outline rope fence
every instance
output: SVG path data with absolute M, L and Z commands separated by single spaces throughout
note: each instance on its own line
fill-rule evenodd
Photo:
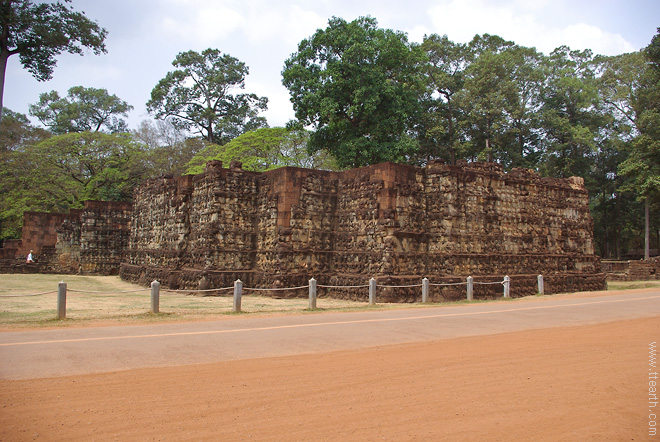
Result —
M 133 293 L 139 293 L 144 292 L 149 290 L 147 289 L 143 289 L 123 291 L 98 291 L 84 290 L 68 289 L 69 292 L 76 293 L 81 293 L 102 294 L 107 295 L 111 294 L 113 295 Z
M 12 295 L 0 295 L 0 298 L 6 298 L 25 297 L 32 297 L 41 296 L 54 293 L 57 293 L 57 291 L 50 291 L 46 292 L 32 294 L 28 294 Z
M 232 287 L 226 287 L 209 289 L 187 290 L 161 289 L 163 292 L 180 293 L 203 293 L 233 290 L 233 312 L 241 312 L 241 299 L 243 291 L 287 291 L 309 289 L 309 309 L 316 309 L 317 288 L 340 289 L 356 289 L 369 288 L 369 305 L 375 305 L 377 289 L 413 288 L 422 287 L 422 303 L 427 303 L 431 286 L 453 286 L 466 285 L 467 300 L 473 300 L 473 289 L 475 284 L 482 285 L 503 285 L 503 298 L 510 298 L 510 278 L 507 274 L 502 281 L 488 282 L 474 281 L 470 275 L 465 282 L 447 283 L 431 283 L 428 278 L 423 278 L 421 284 L 395 285 L 377 284 L 376 278 L 371 278 L 367 285 L 319 285 L 314 278 L 310 279 L 308 285 L 292 287 L 262 288 L 254 287 L 243 287 L 243 282 L 237 279 Z M 150 289 L 105 292 L 73 289 L 67 289 L 67 283 L 59 282 L 57 291 L 51 291 L 33 294 L 19 295 L 0 295 L 0 298 L 41 296 L 54 293 L 58 294 L 57 308 L 59 320 L 66 317 L 66 300 L 67 292 L 78 293 L 111 294 L 139 293 L 150 290 L 151 294 L 151 313 L 159 313 L 160 282 L 152 281 Z M 543 276 L 538 274 L 538 293 L 543 295 Z
M 279 291 L 296 290 L 309 288 L 309 284 L 304 286 L 293 287 L 273 288 L 248 288 L 244 287 L 243 290 L 254 291 Z
M 228 287 L 209 289 L 192 289 L 188 290 L 180 289 L 165 289 L 167 288 L 161 289 L 161 290 L 165 292 L 180 293 L 199 293 L 212 292 L 228 290 L 233 290 L 233 286 L 229 287 Z
M 378 284 L 375 286 L 382 288 L 407 288 L 418 287 L 422 287 L 423 284 L 402 285 L 382 285 Z

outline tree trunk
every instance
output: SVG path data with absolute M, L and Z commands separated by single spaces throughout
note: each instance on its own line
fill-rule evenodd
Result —
M 650 206 L 648 196 L 645 200 L 645 242 L 644 259 L 649 261 L 650 257 Z
M 0 121 L 2 121 L 3 115 L 3 101 L 5 80 L 7 64 L 8 59 L 10 54 L 7 48 L 3 44 L 0 50 Z
M 455 145 L 454 140 L 453 117 L 452 110 L 451 95 L 445 92 L 445 96 L 447 100 L 448 106 L 448 125 L 449 139 L 450 161 L 450 165 L 455 165 L 456 163 L 455 153 L 454 146 Z
M 488 136 L 486 139 L 486 146 L 487 158 L 487 162 L 491 162 L 490 163 L 494 162 L 494 156 L 492 151 L 490 147 L 490 139 Z

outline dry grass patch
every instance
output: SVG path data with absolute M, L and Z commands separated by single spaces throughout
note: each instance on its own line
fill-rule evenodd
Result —
M 660 288 L 660 281 L 654 280 L 649 280 L 645 281 L 608 281 L 608 290 L 631 290 L 635 289 L 656 288 Z
M 171 292 L 162 290 L 160 296 L 160 314 L 150 314 L 150 289 L 123 281 L 118 276 L 17 274 L 2 274 L 0 278 L 0 327 L 8 328 L 54 326 L 97 323 L 116 323 L 195 320 L 212 319 L 220 315 L 232 314 L 233 299 L 231 291 L 225 291 L 223 296 L 203 296 Z M 242 297 L 242 314 L 308 312 L 308 298 L 280 299 L 251 294 L 247 290 Z M 364 308 L 368 303 L 322 298 L 317 301 L 318 311 L 354 309 Z M 56 320 L 57 308 L 57 288 L 60 281 L 67 282 L 67 320 Z M 44 293 L 38 296 L 23 296 Z

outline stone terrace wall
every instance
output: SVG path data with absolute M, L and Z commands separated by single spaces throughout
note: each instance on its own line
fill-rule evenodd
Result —
M 71 229 L 63 224 L 58 232 L 58 240 L 57 245 L 60 259 L 65 256 L 63 252 L 67 246 L 71 246 L 72 258 L 76 255 L 76 244 L 80 244 L 78 251 L 79 257 L 78 262 L 74 259 L 69 260 L 74 267 L 78 266 L 78 273 L 108 274 L 118 274 L 120 265 L 123 260 L 124 252 L 128 247 L 130 235 L 130 226 L 132 211 L 132 203 L 126 202 L 87 201 L 81 213 L 80 221 L 80 239 L 78 240 L 75 234 L 68 236 L 79 231 L 76 225 Z M 71 244 L 67 241 L 71 237 Z
M 415 284 L 425 275 L 433 282 L 454 282 L 470 275 L 496 279 L 506 274 L 512 275 L 512 296 L 534 293 L 536 274 L 544 273 L 547 292 L 603 289 L 605 279 L 593 250 L 592 220 L 588 208 L 588 196 L 581 178 L 559 179 L 542 178 L 528 170 L 517 169 L 506 175 L 498 165 L 477 163 L 449 166 L 435 162 L 423 168 L 387 163 L 341 172 L 318 171 L 286 167 L 264 173 L 245 172 L 236 164 L 224 170 L 219 162 L 211 162 L 204 173 L 194 177 L 164 178 L 153 180 L 136 190 L 130 246 L 120 273 L 125 279 L 147 283 L 156 278 L 171 288 L 229 287 L 237 277 L 251 287 L 303 286 L 312 276 L 325 285 L 358 285 L 375 276 L 382 284 Z M 412 300 L 420 298 L 419 290 L 393 289 L 378 296 L 396 300 Z M 431 300 L 453 298 L 455 289 L 432 289 Z M 367 293 L 334 289 L 331 296 L 365 298 Z M 482 290 L 482 296 L 501 295 L 501 286 Z
M 80 273 L 109 274 L 118 274 L 124 251 L 128 248 L 132 203 L 122 202 L 87 201 L 83 209 L 75 209 L 66 214 L 56 213 L 28 212 L 24 213 L 24 224 L 22 238 L 18 243 L 2 249 L 0 271 L 9 272 Z M 29 265 L 25 264 L 25 258 L 30 250 L 34 250 L 37 263 Z

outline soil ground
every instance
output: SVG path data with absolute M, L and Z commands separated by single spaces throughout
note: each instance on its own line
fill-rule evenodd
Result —
M 24 380 L 0 381 L 0 441 L 233 441 L 242 440 L 271 441 L 443 441 L 560 441 L 591 441 L 656 440 L 650 436 L 649 400 L 650 344 L 660 342 L 660 317 L 433 341 L 318 354 L 239 360 L 174 367 L 161 367 L 97 374 Z
M 650 340 L 660 338 L 660 320 L 652 318 L 577 327 L 557 328 L 433 342 L 301 356 L 233 361 L 200 365 L 124 371 L 104 374 L 1 382 L 0 387 L 0 440 L 7 441 L 166 441 L 229 441 L 246 440 L 269 441 L 387 440 L 392 441 L 471 440 L 506 441 L 601 441 L 648 440 L 648 361 Z

